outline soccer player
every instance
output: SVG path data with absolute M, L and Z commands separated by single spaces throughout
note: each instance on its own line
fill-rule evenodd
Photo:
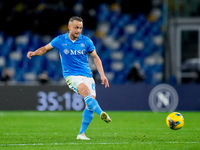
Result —
M 105 85 L 105 88 L 109 87 L 109 83 L 104 73 L 102 63 L 99 57 L 96 52 L 96 49 L 92 41 L 87 37 L 81 34 L 83 27 L 83 19 L 79 17 L 75 16 L 69 19 L 68 26 L 69 31 L 65 34 L 55 37 L 51 42 L 44 46 L 38 49 L 33 52 L 29 51 L 27 54 L 27 56 L 30 60 L 32 56 L 40 56 L 55 48 L 59 50 L 61 57 L 61 61 L 62 65 L 63 75 L 69 88 L 83 96 L 86 106 L 83 112 L 82 118 L 82 122 L 79 134 L 78 133 L 77 139 L 84 140 L 90 140 L 90 138 L 86 137 L 85 132 L 93 118 L 94 112 L 98 114 L 102 120 L 108 123 L 112 121 L 106 112 L 102 111 L 96 99 L 96 95 L 95 82 L 92 76 L 92 73 L 88 63 L 87 54 L 89 53 L 92 57 L 99 73 L 101 78 L 102 83 L 101 84 Z

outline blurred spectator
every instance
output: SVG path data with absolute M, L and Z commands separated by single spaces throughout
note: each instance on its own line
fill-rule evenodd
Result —
M 127 76 L 127 79 L 132 82 L 142 82 L 144 79 L 144 73 L 142 71 L 139 63 L 135 62 L 132 67 L 130 71 Z
M 38 79 L 40 84 L 48 84 L 49 83 L 49 79 L 48 75 L 46 71 L 42 71 L 44 72 L 40 73 Z
M 7 83 L 10 81 L 12 81 L 13 78 L 13 74 L 12 70 L 5 68 L 7 69 L 4 69 L 1 76 L 1 80 L 2 82 Z

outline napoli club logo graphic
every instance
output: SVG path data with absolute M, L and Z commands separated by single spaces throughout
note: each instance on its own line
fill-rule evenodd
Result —
M 161 84 L 159 85 L 158 85 L 151 90 L 149 97 L 149 105 L 152 111 L 156 112 L 159 111 L 163 112 L 168 111 L 173 111 L 177 108 L 179 99 L 178 96 L 177 91 L 171 86 L 167 84 Z

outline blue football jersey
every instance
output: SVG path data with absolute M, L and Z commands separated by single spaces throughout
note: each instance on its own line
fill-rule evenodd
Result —
M 95 47 L 92 41 L 87 37 L 80 34 L 78 39 L 74 42 L 70 39 L 69 40 L 68 31 L 66 34 L 60 35 L 54 38 L 50 43 L 52 47 L 58 49 L 60 53 L 62 66 L 63 74 L 64 78 L 66 78 L 68 76 L 73 75 L 75 76 L 80 75 L 88 77 L 92 77 L 92 73 L 90 68 L 87 56 L 88 53 L 90 53 L 95 50 Z

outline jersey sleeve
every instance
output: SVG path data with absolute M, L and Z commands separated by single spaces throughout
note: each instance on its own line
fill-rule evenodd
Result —
M 87 49 L 89 53 L 93 52 L 96 48 L 93 43 L 92 40 L 88 38 L 87 41 L 88 49 Z
M 58 47 L 59 40 L 59 36 L 55 37 L 50 43 L 50 44 L 52 47 L 57 49 Z

